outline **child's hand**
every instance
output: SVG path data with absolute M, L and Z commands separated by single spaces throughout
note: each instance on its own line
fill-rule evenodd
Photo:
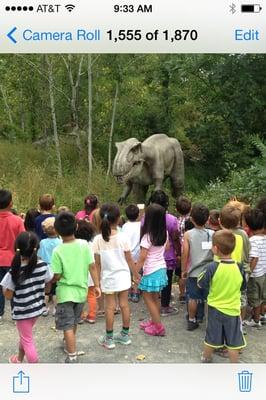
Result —
M 102 297 L 101 296 L 102 293 L 100 287 L 96 287 L 95 285 L 95 292 L 96 298 Z
M 182 279 L 187 279 L 188 275 L 188 272 L 187 271 L 183 271 L 182 274 Z
M 141 275 L 139 274 L 134 274 L 133 277 L 133 283 L 136 285 L 138 285 L 140 281 L 141 277 Z

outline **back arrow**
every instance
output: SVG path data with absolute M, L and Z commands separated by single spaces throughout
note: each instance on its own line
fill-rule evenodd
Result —
M 15 26 L 7 35 L 7 36 L 15 45 L 17 42 L 17 40 L 12 36 L 13 34 L 17 29 Z

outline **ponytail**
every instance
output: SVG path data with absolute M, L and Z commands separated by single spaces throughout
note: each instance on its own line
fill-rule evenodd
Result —
M 103 238 L 106 242 L 109 242 L 111 233 L 111 228 L 110 224 L 108 220 L 108 216 L 107 212 L 104 216 L 103 221 L 102 219 L 101 225 L 100 227 Z
M 12 279 L 15 285 L 19 285 L 23 283 L 26 279 L 30 278 L 33 272 L 37 265 L 38 258 L 37 257 L 37 253 L 39 245 L 39 241 L 36 235 L 32 232 L 22 232 L 17 238 L 15 242 L 15 255 L 12 261 L 11 266 L 11 271 L 10 271 Z M 21 265 L 21 258 L 24 257 L 28 259 L 28 263 L 25 269 Z

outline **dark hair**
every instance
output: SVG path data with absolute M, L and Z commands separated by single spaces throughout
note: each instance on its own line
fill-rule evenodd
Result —
M 191 200 L 183 196 L 180 196 L 176 201 L 176 209 L 180 215 L 185 215 L 189 214 L 192 205 Z
M 63 237 L 66 236 L 70 236 L 74 234 L 76 230 L 77 222 L 73 213 L 69 212 L 62 212 L 56 216 L 54 225 L 55 229 L 59 235 Z
M 145 215 L 144 224 L 141 230 L 141 238 L 146 234 L 148 235 L 151 242 L 153 246 L 160 246 L 164 245 L 167 239 L 166 222 L 166 212 L 165 208 L 158 204 L 155 203 L 148 206 L 145 211 Z
M 118 222 L 120 216 L 120 212 L 119 208 L 116 204 L 106 203 L 101 206 L 100 211 L 100 216 L 102 220 L 100 227 L 101 232 L 104 240 L 109 243 L 111 232 L 111 224 L 114 224 Z
M 262 197 L 264 198 L 261 198 L 257 204 L 256 208 L 261 210 L 263 212 L 264 218 L 264 227 L 266 230 L 266 197 Z
M 96 195 L 92 194 L 87 196 L 86 196 L 84 200 L 84 208 L 86 212 L 87 215 L 89 215 L 93 210 L 97 208 L 98 204 L 98 199 Z
M 169 205 L 169 198 L 167 194 L 163 191 L 161 190 L 157 190 L 153 192 L 152 193 L 148 201 L 148 205 L 151 204 L 158 204 L 167 209 Z
M 10 191 L 3 189 L 1 189 L 0 192 L 0 209 L 5 209 L 9 206 L 12 201 L 12 195 Z
M 223 255 L 230 255 L 233 251 L 235 247 L 236 240 L 235 236 L 231 231 L 226 229 L 221 229 L 223 230 L 217 231 L 213 234 L 212 241 L 213 245 L 215 245 Z
M 92 240 L 96 233 L 96 231 L 93 225 L 93 224 L 86 220 L 78 220 L 77 223 L 77 225 L 75 233 L 75 237 L 81 239 L 83 239 L 89 242 L 92 241 Z
M 31 232 L 21 232 L 17 237 L 15 241 L 15 255 L 12 261 L 10 273 L 13 281 L 15 285 L 19 285 L 25 280 L 29 278 L 32 274 L 37 264 L 37 251 L 39 247 L 39 240 L 35 233 Z M 26 267 L 27 268 L 21 267 L 21 257 L 29 258 L 29 261 Z
M 48 211 L 52 209 L 55 203 L 54 197 L 50 194 L 44 194 L 39 197 L 39 203 L 41 210 Z
M 125 213 L 128 219 L 128 220 L 133 222 L 136 221 L 139 215 L 139 208 L 134 204 L 130 204 L 132 205 L 127 206 L 125 210 Z
M 40 212 L 35 208 L 33 208 L 28 210 L 25 216 L 24 225 L 25 229 L 28 231 L 34 231 L 35 227 L 35 218 L 40 215 Z
M 263 212 L 259 209 L 251 209 L 245 213 L 245 219 L 246 223 L 251 230 L 254 231 L 260 230 L 264 228 L 264 216 Z
M 194 204 L 191 210 L 190 216 L 196 224 L 200 226 L 204 226 L 208 220 L 209 216 L 209 210 L 205 205 L 198 203 L 196 204 Z
M 220 211 L 216 209 L 212 209 L 211 211 L 210 209 L 209 216 L 209 222 L 213 225 L 219 227 L 219 223 Z
M 241 210 L 231 205 L 226 204 L 222 209 L 220 215 L 220 223 L 224 228 L 229 229 L 233 229 L 237 228 L 240 222 L 241 216 Z

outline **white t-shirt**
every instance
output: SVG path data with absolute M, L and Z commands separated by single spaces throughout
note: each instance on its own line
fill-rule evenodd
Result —
M 103 293 L 118 292 L 129 289 L 131 286 L 131 281 L 130 270 L 125 257 L 125 252 L 130 251 L 130 246 L 126 237 L 123 233 L 120 232 L 110 237 L 109 242 L 105 242 L 101 234 L 96 236 L 93 242 L 93 248 L 94 254 L 100 255 L 101 267 L 101 288 Z
M 138 221 L 133 222 L 129 221 L 123 225 L 122 230 L 122 231 L 126 236 L 129 242 L 130 246 L 130 248 L 134 262 L 137 262 L 139 257 L 140 249 L 140 235 L 141 223 L 142 222 Z
M 166 268 L 166 264 L 164 256 L 165 249 L 166 243 L 162 246 L 153 246 L 150 240 L 149 235 L 145 234 L 142 239 L 140 245 L 142 247 L 148 250 L 148 253 L 145 261 L 143 267 L 143 275 L 147 275 L 153 273 L 158 270 L 164 268 Z
M 252 258 L 258 258 L 257 264 L 255 268 L 251 273 L 251 277 L 258 277 L 263 276 L 266 272 L 266 236 L 264 235 L 254 235 L 250 239 L 249 238 L 251 247 L 249 257 Z

